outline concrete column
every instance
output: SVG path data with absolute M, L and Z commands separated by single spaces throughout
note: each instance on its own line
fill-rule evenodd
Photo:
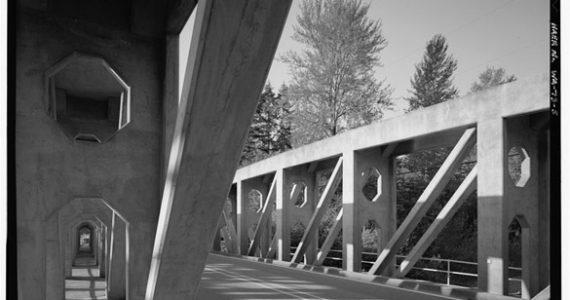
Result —
M 127 248 L 126 231 L 126 223 L 119 217 L 115 214 L 113 214 L 112 222 L 111 245 L 109 275 L 108 296 L 109 300 L 121 299 L 125 299 L 127 294 L 126 283 L 126 252 Z
M 306 223 L 308 224 L 311 217 L 315 212 L 318 201 L 315 195 L 316 186 L 315 181 L 315 177 L 314 173 L 307 173 L 306 168 L 303 168 L 303 179 L 307 189 L 305 197 L 306 197 L 306 201 L 305 208 L 308 212 L 307 214 Z M 310 265 L 314 265 L 317 257 L 318 249 L 318 244 L 319 232 L 317 229 L 310 237 L 312 241 L 308 247 L 305 253 L 305 263 Z M 293 205 L 294 203 L 292 198 L 289 204 Z
M 109 286 L 109 268 L 111 253 L 111 227 L 110 229 L 111 224 L 108 225 L 110 226 L 105 226 L 105 277 L 105 282 L 107 282 L 107 286 Z M 112 217 L 113 213 L 111 213 Z
M 99 267 L 99 273 L 101 278 L 105 278 L 105 271 L 106 273 L 105 264 L 105 228 L 102 222 L 98 222 L 99 227 L 98 231 L 97 242 L 98 246 L 97 263 Z
M 343 153 L 343 162 L 342 191 L 343 195 L 342 199 L 343 203 L 343 223 L 342 230 L 343 240 L 343 269 L 350 272 L 359 272 L 361 269 L 361 254 L 362 250 L 361 233 L 361 229 L 358 211 L 358 205 L 357 200 L 359 196 L 359 192 L 356 188 L 357 178 L 357 155 L 355 151 L 348 151 Z
M 505 185 L 505 195 L 509 205 L 508 224 L 516 217 L 522 228 L 521 242 L 522 284 L 521 295 L 522 299 L 531 299 L 549 284 L 544 281 L 540 283 L 542 275 L 548 278 L 547 269 L 543 267 L 548 261 L 548 251 L 541 252 L 541 248 L 544 249 L 543 244 L 549 244 L 548 236 L 549 232 L 544 230 L 540 223 L 548 223 L 549 218 L 546 214 L 549 200 L 548 190 L 541 186 L 547 184 L 542 176 L 549 176 L 543 172 L 548 168 L 548 159 L 544 153 L 548 148 L 548 142 L 538 143 L 542 140 L 540 131 L 532 128 L 534 118 L 530 116 L 523 116 L 507 120 L 506 126 L 508 135 L 506 152 L 515 147 L 522 147 L 527 157 L 523 163 L 525 167 L 521 166 L 521 172 L 530 175 L 524 185 L 520 181 L 518 185 L 507 175 L 507 181 Z
M 360 222 L 358 228 L 361 231 L 368 220 L 374 220 L 379 227 L 377 230 L 377 249 L 378 255 L 394 234 L 396 230 L 396 181 L 394 176 L 395 162 L 391 155 L 391 151 L 392 147 L 376 147 L 370 149 L 359 151 L 356 169 L 357 169 L 355 184 L 355 193 L 358 205 Z M 367 173 L 369 169 L 378 170 L 380 179 L 378 185 L 379 193 L 376 198 L 371 200 L 367 199 L 363 192 L 363 188 L 367 184 L 368 178 Z M 393 274 L 394 268 L 390 267 L 385 269 L 381 275 L 390 276 Z M 390 266 L 394 266 L 393 262 Z
M 248 235 L 246 221 L 246 213 L 249 188 L 245 181 L 237 181 L 237 199 L 236 203 L 237 223 L 237 234 L 239 246 L 239 253 L 246 256 L 248 249 Z
M 17 241 L 18 245 L 18 271 L 19 295 L 20 299 L 44 299 L 45 295 L 45 273 L 40 271 L 44 263 L 44 249 L 45 245 L 44 238 L 44 222 L 40 221 L 24 220 L 18 220 L 18 226 L 17 231 L 18 237 Z
M 289 206 L 288 202 L 289 196 L 287 173 L 284 169 L 278 169 L 276 172 L 276 223 L 277 247 L 277 259 L 283 261 L 288 261 L 291 259 L 290 254 L 290 225 L 288 220 L 289 218 Z
M 505 125 L 502 117 L 479 122 L 477 126 L 477 150 L 479 169 L 479 175 L 477 178 L 478 194 L 478 285 L 480 290 L 495 294 L 506 294 L 508 286 L 508 238 L 506 214 L 507 208 L 504 191 L 506 162 L 505 158 L 506 154 L 505 145 L 506 138 Z
M 46 291 L 45 299 L 64 299 L 64 293 L 65 276 L 64 267 L 64 256 L 59 237 L 59 232 L 56 218 L 52 218 L 45 223 L 45 229 L 46 237 L 45 235 L 46 258 L 46 282 L 45 284 L 46 288 L 45 293 Z M 26 297 L 21 299 L 27 299 Z

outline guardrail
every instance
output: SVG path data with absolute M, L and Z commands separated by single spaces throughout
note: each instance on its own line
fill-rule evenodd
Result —
M 452 275 L 463 276 L 476 279 L 479 275 L 475 273 L 453 270 L 452 265 L 453 264 L 461 266 L 474 266 L 476 269 L 477 263 L 475 262 L 441 258 L 437 258 L 421 257 L 418 262 L 418 264 L 422 264 L 422 262 L 433 262 L 445 266 L 445 269 L 432 268 L 426 267 L 413 267 L 412 270 L 435 273 L 444 274 L 446 279 L 445 282 L 446 285 L 452 285 L 451 281 Z M 510 266 L 509 269 L 509 274 L 515 273 L 519 275 L 514 277 L 509 276 L 509 281 L 513 281 L 520 282 L 521 280 L 520 275 L 523 268 Z M 337 257 L 328 255 L 325 260 L 341 262 L 342 264 L 342 257 Z M 396 255 L 396 262 L 395 267 L 399 268 L 399 261 L 403 260 L 406 256 L 402 255 Z M 373 257 L 378 257 L 377 253 L 363 251 L 361 254 Z M 375 261 L 370 261 L 362 260 L 363 267 L 372 265 Z M 329 254 L 333 253 L 342 255 L 342 250 L 334 249 L 329 250 Z M 294 254 L 297 247 L 291 247 L 291 254 Z M 457 282 L 453 285 L 463 285 Z M 362 269 L 366 271 L 366 268 Z

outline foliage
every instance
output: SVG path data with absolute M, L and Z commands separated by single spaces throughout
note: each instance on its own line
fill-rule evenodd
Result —
M 382 117 L 382 110 L 391 105 L 390 99 L 391 89 L 382 81 L 377 81 L 374 76 L 374 69 L 380 65 L 380 51 L 386 47 L 387 43 L 382 33 L 380 21 L 371 21 L 367 16 L 368 6 L 356 0 L 341 0 L 319 1 L 305 0 L 301 5 L 301 12 L 297 19 L 298 25 L 294 27 L 293 39 L 303 44 L 306 49 L 298 52 L 288 52 L 282 59 L 289 64 L 293 79 L 289 93 L 294 101 L 293 127 L 294 145 L 302 145 L 329 136 L 335 135 L 344 130 L 365 124 Z
M 457 68 L 457 62 L 452 55 L 447 54 L 448 47 L 445 37 L 441 35 L 436 35 L 427 43 L 422 62 L 416 65 L 416 72 L 411 80 L 412 90 L 408 91 L 412 93 L 412 96 L 405 99 L 409 101 L 409 107 L 408 111 L 410 111 L 425 107 L 452 99 L 458 96 L 458 90 L 452 85 L 452 77 L 453 73 Z
M 507 83 L 512 82 L 518 79 L 513 75 L 506 75 L 506 72 L 504 68 L 487 67 L 487 69 L 479 75 L 479 81 L 472 84 L 471 92 L 476 92 L 480 91 Z
M 260 97 L 252 122 L 249 132 L 246 144 L 242 152 L 241 163 L 243 165 L 257 161 L 268 157 L 273 154 L 285 151 L 291 148 L 291 144 L 290 139 L 291 135 L 291 131 L 288 117 L 290 113 L 290 106 L 282 90 L 278 95 L 274 93 L 271 85 L 267 84 L 264 89 Z

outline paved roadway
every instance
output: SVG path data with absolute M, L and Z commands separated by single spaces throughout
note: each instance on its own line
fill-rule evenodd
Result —
M 72 277 L 65 279 L 65 300 L 106 300 L 106 286 L 105 279 L 99 277 L 99 270 L 95 267 L 72 267 Z
M 297 299 L 322 299 L 355 300 L 373 299 L 392 300 L 403 300 L 412 299 L 425 300 L 456 299 L 437 295 L 376 284 L 356 281 L 335 276 L 306 271 L 218 255 L 210 254 L 203 274 L 197 299 L 202 300 L 215 300 L 238 299 L 245 300 L 278 299 L 282 300 Z

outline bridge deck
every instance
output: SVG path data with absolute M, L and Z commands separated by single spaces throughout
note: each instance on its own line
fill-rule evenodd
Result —
M 300 270 L 254 262 L 242 259 L 211 254 L 208 259 L 206 267 L 203 274 L 197 299 L 205 300 L 212 299 L 246 299 L 250 300 L 257 299 L 340 299 L 344 300 L 373 299 L 391 300 L 396 299 L 456 299 L 454 298 L 371 283 L 361 282 L 354 280 Z

